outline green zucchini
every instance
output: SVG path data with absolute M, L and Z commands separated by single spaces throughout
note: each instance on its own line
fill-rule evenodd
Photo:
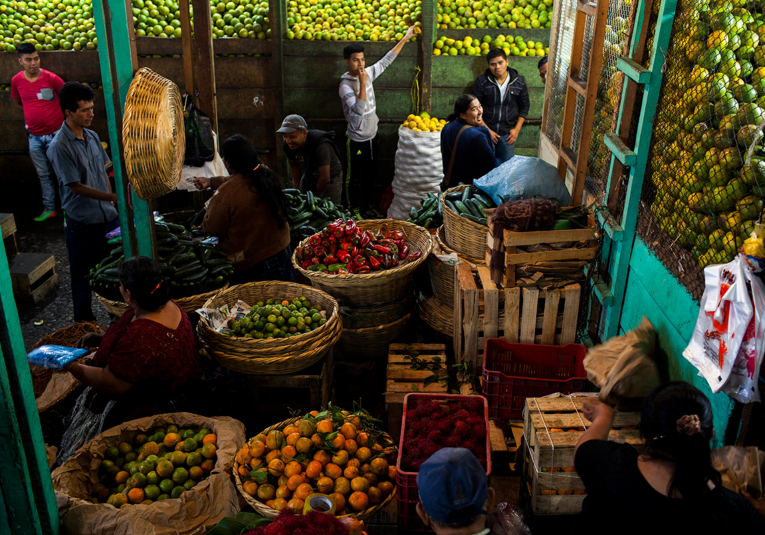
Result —
M 459 215 L 459 211 L 458 210 L 452 201 L 449 200 L 445 200 L 445 203 L 449 209 L 455 213 L 455 214 Z
M 120 282 L 119 278 L 115 276 L 105 274 L 101 274 L 97 276 L 97 280 L 101 282 L 119 284 Z
M 461 201 L 464 205 L 465 204 L 467 200 L 471 198 L 473 190 L 473 188 L 469 186 L 466 186 L 462 193 Z
M 282 190 L 283 193 L 291 195 L 301 195 L 301 194 L 300 190 L 292 188 L 288 188 Z
M 207 261 L 206 264 L 209 267 L 220 265 L 229 265 L 230 263 L 227 258 L 212 258 Z
M 417 210 L 415 207 L 411 207 L 409 213 L 410 218 L 415 219 L 417 218 L 418 211 Z
M 178 224 L 165 222 L 165 224 L 169 230 L 171 232 L 176 234 L 181 233 L 179 234 L 183 234 L 187 231 L 186 230 L 183 226 Z
M 210 270 L 207 268 L 203 268 L 202 270 L 195 273 L 191 273 L 185 276 L 180 276 L 180 281 L 188 283 L 195 283 L 199 282 L 203 280 L 207 277 Z
M 462 193 L 460 192 L 451 192 L 446 195 L 446 200 L 452 201 L 453 202 L 456 200 L 461 200 L 462 198 Z
M 485 217 L 480 206 L 475 199 L 470 198 L 465 204 L 466 206 L 474 216 L 480 218 Z
M 489 207 L 476 193 L 471 200 L 479 206 L 479 208 L 483 209 L 485 208 L 489 208 Z
M 313 213 L 316 209 L 316 203 L 315 198 L 312 192 L 309 190 L 306 195 L 307 196 L 308 208 Z
M 124 255 L 124 251 L 123 247 L 118 247 L 116 248 L 111 250 L 110 252 L 110 256 L 115 257 L 119 257 Z
M 197 272 L 204 267 L 202 265 L 198 260 L 195 260 L 183 266 L 177 268 L 174 278 L 178 279 L 179 278 L 181 279 L 185 276 L 193 272 Z
M 212 250 L 211 256 L 221 258 L 226 258 L 229 256 L 223 251 L 215 247 L 208 247 Z
M 195 253 L 187 253 L 183 254 L 180 254 L 174 258 L 171 262 L 168 262 L 168 264 L 178 267 L 189 263 L 197 258 Z
M 435 198 L 426 198 L 422 203 L 422 207 L 426 209 L 430 208 L 432 206 L 437 202 Z
M 177 271 L 177 268 L 173 266 L 161 265 L 160 268 L 162 275 L 166 276 L 171 277 L 175 275 Z
M 478 192 L 474 192 L 473 198 L 479 200 L 485 204 L 487 208 L 492 208 L 496 207 L 496 205 L 491 198 L 487 195 L 483 193 Z
M 422 226 L 428 219 L 432 218 L 432 216 L 436 211 L 436 206 L 432 206 L 419 216 L 416 222 L 417 225 Z
M 229 264 L 219 264 L 221 265 L 209 266 L 209 273 L 210 277 L 218 275 L 228 271 L 232 266 Z
M 155 222 L 154 227 L 155 225 L 155 231 L 159 233 L 160 232 L 170 233 L 169 227 L 165 223 L 161 222 Z
M 453 205 L 457 208 L 459 216 L 460 215 L 473 215 L 462 201 L 455 201 Z

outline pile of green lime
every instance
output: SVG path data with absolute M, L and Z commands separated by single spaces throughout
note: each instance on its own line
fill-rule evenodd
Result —
M 507 28 L 550 28 L 553 8 L 553 0 L 507 0 L 495 1 L 455 0 L 438 0 L 437 18 L 438 28 L 443 29 Z
M 467 36 L 460 40 L 440 36 L 434 44 L 433 55 L 449 55 L 453 56 L 462 55 L 474 56 L 487 55 L 492 48 L 501 48 L 507 56 L 536 57 L 546 56 L 549 52 L 549 47 L 545 47 L 542 42 L 526 41 L 520 36 L 515 37 L 510 35 L 506 36 L 501 34 L 493 38 L 489 35 L 485 35 L 482 39 Z
M 261 339 L 286 338 L 297 336 L 313 331 L 326 323 L 326 312 L 320 304 L 313 304 L 304 295 L 291 300 L 269 299 L 265 301 L 258 301 L 246 315 L 239 319 L 228 319 L 228 325 L 231 337 L 237 337 Z

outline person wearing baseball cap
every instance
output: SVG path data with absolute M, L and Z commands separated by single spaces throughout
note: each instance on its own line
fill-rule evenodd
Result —
M 443 448 L 435 453 L 422 464 L 416 479 L 419 491 L 420 502 L 416 507 L 417 514 L 426 525 L 430 526 L 437 535 L 487 535 L 492 532 L 488 525 L 488 514 L 494 509 L 495 491 L 488 484 L 486 472 L 470 450 L 462 448 Z
M 334 204 L 340 204 L 342 191 L 343 175 L 339 152 L 334 142 L 335 133 L 318 130 L 308 130 L 308 124 L 302 116 L 293 114 L 285 117 L 280 128 L 276 132 L 283 135 L 283 150 L 288 159 L 293 187 L 304 193 L 310 191 L 317 196 L 330 199 Z

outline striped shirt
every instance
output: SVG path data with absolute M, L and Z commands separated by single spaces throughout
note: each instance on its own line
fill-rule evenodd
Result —
M 359 142 L 369 141 L 376 136 L 379 119 L 376 113 L 376 103 L 373 85 L 373 81 L 382 74 L 387 67 L 396 59 L 397 55 L 390 50 L 383 58 L 373 65 L 365 68 L 367 73 L 366 94 L 366 101 L 358 99 L 360 88 L 359 80 L 348 73 L 343 74 L 339 88 L 339 95 L 342 101 L 344 114 L 347 121 L 347 135 L 351 140 Z

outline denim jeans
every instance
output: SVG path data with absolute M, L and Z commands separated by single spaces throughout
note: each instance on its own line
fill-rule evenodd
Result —
M 42 192 L 42 201 L 46 210 L 52 211 L 56 209 L 56 198 L 57 180 L 51 165 L 47 157 L 46 152 L 57 132 L 51 134 L 41 135 L 34 135 L 28 132 L 30 156 L 34 165 L 40 181 Z
M 500 138 L 498 142 L 495 147 L 495 156 L 503 163 L 511 159 L 514 155 L 514 144 L 508 145 L 507 142 L 508 135 L 505 136 Z

